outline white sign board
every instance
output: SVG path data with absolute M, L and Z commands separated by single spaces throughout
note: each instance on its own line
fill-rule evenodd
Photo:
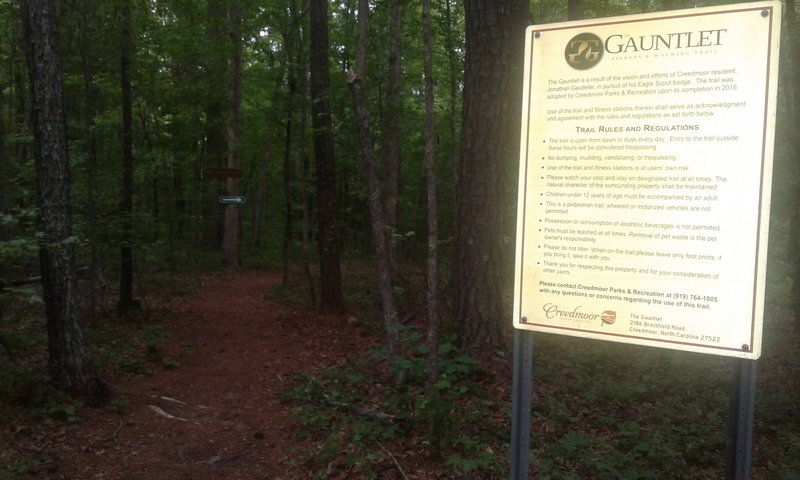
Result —
M 526 42 L 513 326 L 538 331 L 754 359 L 760 356 L 780 32 L 781 3 L 772 1 L 536 26 L 528 28 Z

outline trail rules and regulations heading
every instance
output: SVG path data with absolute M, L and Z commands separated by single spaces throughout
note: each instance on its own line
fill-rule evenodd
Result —
M 523 329 L 752 359 L 760 356 L 763 312 L 779 50 L 781 3 L 771 1 L 528 27 L 526 42 L 513 326 Z

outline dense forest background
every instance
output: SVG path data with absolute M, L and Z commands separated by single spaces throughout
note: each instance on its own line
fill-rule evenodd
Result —
M 67 0 L 54 3 L 52 29 L 63 95 L 69 172 L 56 177 L 56 184 L 70 184 L 71 233 L 57 242 L 75 251 L 75 269 L 82 274 L 86 324 L 111 301 L 121 310 L 138 307 L 137 290 L 156 271 L 178 272 L 208 266 L 281 266 L 284 280 L 306 288 L 309 303 L 334 312 L 345 311 L 339 264 L 342 258 L 377 258 L 386 328 L 391 345 L 393 325 L 417 305 L 402 302 L 413 289 L 423 299 L 419 279 L 428 263 L 428 299 L 442 298 L 448 321 L 456 320 L 464 344 L 481 351 L 505 345 L 509 270 L 513 249 L 517 107 L 520 46 L 498 56 L 505 46 L 522 44 L 511 36 L 529 24 L 718 4 L 724 2 L 652 1 L 487 2 L 451 0 L 417 3 L 397 0 L 324 2 L 229 0 Z M 25 285 L 40 272 L 40 248 L 53 241 L 42 230 L 37 201 L 33 98 L 25 52 L 39 42 L 35 34 L 23 29 L 26 2 L 0 1 L 0 269 L 4 297 L 38 296 Z M 772 234 L 772 298 L 800 298 L 791 294 L 796 260 L 797 137 L 793 127 L 797 109 L 796 14 L 793 2 L 786 2 Z M 219 198 L 226 195 L 244 204 L 221 206 Z

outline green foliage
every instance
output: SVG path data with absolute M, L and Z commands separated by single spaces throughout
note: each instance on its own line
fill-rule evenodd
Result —
M 122 396 L 115 398 L 110 402 L 112 408 L 117 414 L 121 415 L 125 414 L 128 410 L 128 400 Z
M 162 324 L 147 325 L 140 329 L 117 325 L 105 325 L 91 332 L 92 343 L 96 346 L 96 357 L 98 365 L 106 368 L 119 369 L 125 372 L 143 375 L 151 375 L 156 361 L 160 361 L 161 368 L 168 370 L 173 370 L 180 367 L 179 360 L 169 357 L 161 357 L 162 347 L 169 342 L 170 336 L 163 325 Z
M 0 480 L 21 480 L 25 478 L 30 478 L 29 474 L 31 470 L 39 465 L 39 462 L 33 459 L 27 458 L 12 449 L 0 450 Z
M 482 387 L 478 381 L 479 365 L 448 342 L 439 347 L 440 376 L 437 395 L 432 399 L 427 390 L 426 348 L 420 344 L 421 336 L 406 328 L 403 333 L 412 350 L 408 358 L 396 360 L 384 349 L 373 350 L 366 360 L 352 367 L 327 372 L 320 376 L 305 376 L 297 379 L 295 385 L 282 393 L 283 400 L 296 406 L 292 415 L 301 427 L 297 435 L 298 440 L 312 441 L 313 447 L 301 454 L 302 460 L 317 469 L 320 479 L 332 463 L 361 478 L 378 478 L 378 473 L 390 463 L 387 446 L 404 444 L 407 450 L 409 440 L 425 435 L 431 418 L 435 417 L 442 422 L 443 442 L 447 455 L 446 464 L 457 474 L 478 475 L 487 478 L 499 475 L 496 452 L 505 440 L 491 425 L 489 408 L 495 407 L 484 400 Z M 385 377 L 385 366 L 390 366 L 389 372 L 393 378 L 398 368 L 405 372 L 405 383 L 396 386 Z
M 90 343 L 95 346 L 94 357 L 99 369 L 118 369 L 128 373 L 141 374 L 146 374 L 150 372 L 149 366 L 137 353 L 143 346 L 137 346 L 137 340 L 130 329 L 119 325 L 107 324 L 89 331 Z
M 16 408 L 18 413 L 24 412 L 25 416 L 35 420 L 39 420 L 47 418 L 70 422 L 75 421 L 78 417 L 78 412 L 83 406 L 82 402 L 76 401 L 60 390 L 54 387 L 46 375 L 40 373 L 28 372 L 19 367 L 14 366 L 0 367 L 0 402 Z
M 589 342 L 572 339 L 548 339 L 544 343 L 553 356 L 540 355 L 534 362 L 539 365 L 537 378 L 550 389 L 541 404 L 534 407 L 534 430 L 544 434 L 534 441 L 534 462 L 544 478 L 561 479 L 574 478 L 617 479 L 623 478 L 638 479 L 661 478 L 665 472 L 682 472 L 682 478 L 707 478 L 720 468 L 724 453 L 724 428 L 727 399 L 724 381 L 709 382 L 706 371 L 702 378 L 693 378 L 692 374 L 702 372 L 691 363 L 694 359 L 708 369 L 719 369 L 715 360 L 708 361 L 700 356 L 649 350 L 604 342 Z M 677 379 L 674 371 L 678 367 L 686 374 Z
M 143 332 L 143 338 L 146 348 L 147 355 L 155 355 L 159 353 L 159 348 L 169 340 L 169 335 L 166 331 L 163 325 L 150 325 L 145 328 Z
M 31 276 L 38 265 L 38 253 L 41 235 L 36 228 L 38 210 L 33 207 L 12 207 L 0 213 L 0 232 L 14 232 L 13 237 L 6 233 L 0 241 L 0 265 L 4 266 L 6 278 L 0 279 L 5 282 L 21 277 Z
M 174 359 L 173 359 L 169 357 L 164 357 L 161 362 L 164 369 L 169 370 L 174 370 L 179 368 L 180 367 L 180 363 Z
M 720 357 L 539 334 L 535 351 L 531 462 L 536 478 L 555 480 L 645 480 L 678 477 L 688 480 L 719 478 L 724 470 L 731 359 Z M 438 400 L 430 397 L 426 389 L 426 352 L 419 334 L 404 328 L 403 333 L 411 354 L 398 361 L 383 349 L 373 350 L 362 364 L 313 377 L 302 377 L 283 399 L 293 404 L 300 429 L 298 439 L 314 445 L 298 457 L 322 473 L 329 465 L 344 466 L 349 454 L 365 478 L 390 464 L 379 444 L 409 451 L 429 432 L 424 428 L 432 417 L 442 419 L 444 465 L 450 468 L 450 478 L 501 478 L 506 467 L 508 432 L 506 404 L 496 405 L 481 385 L 482 368 L 446 341 L 439 349 L 441 371 Z M 795 479 L 800 471 L 800 413 L 794 389 L 787 387 L 785 378 L 763 372 L 756 405 L 754 469 L 764 478 Z M 765 368 L 792 376 L 799 364 L 796 356 L 778 351 L 761 358 Z M 356 405 L 393 415 L 396 420 L 388 425 L 353 412 Z M 354 434 L 361 424 L 389 435 L 379 440 Z M 406 384 L 394 385 L 391 381 L 397 368 L 405 372 Z M 785 332 L 789 318 L 782 318 L 770 327 Z M 325 458 L 326 463 L 314 464 L 315 458 Z M 782 340 L 797 341 L 794 334 Z

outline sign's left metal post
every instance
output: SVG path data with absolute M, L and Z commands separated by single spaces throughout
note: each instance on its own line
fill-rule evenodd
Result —
M 533 332 L 515 328 L 514 333 L 513 372 L 510 465 L 509 480 L 528 480 L 528 472 L 531 428 L 531 404 L 533 373 Z

